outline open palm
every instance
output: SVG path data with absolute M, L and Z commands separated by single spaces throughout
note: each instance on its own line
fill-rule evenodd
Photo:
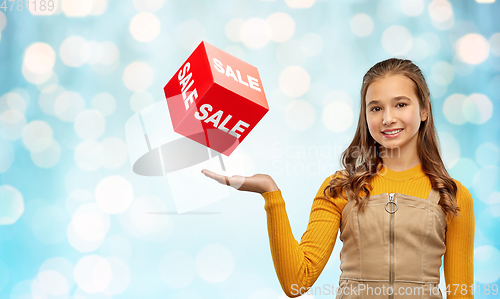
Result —
M 221 175 L 205 169 L 202 169 L 202 173 L 206 176 L 211 178 L 222 184 L 230 186 L 238 190 L 243 191 L 255 192 L 261 194 L 265 192 L 269 192 L 279 190 L 277 186 L 272 177 L 266 174 L 256 174 L 250 177 L 247 177 L 239 175 L 234 175 L 230 177 Z

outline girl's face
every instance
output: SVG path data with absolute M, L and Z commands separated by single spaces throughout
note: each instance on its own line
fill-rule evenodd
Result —
M 416 85 L 412 80 L 403 75 L 393 75 L 375 81 L 370 84 L 367 90 L 366 97 L 366 118 L 370 134 L 377 142 L 387 149 L 391 149 L 408 147 L 417 146 L 417 136 L 421 121 L 427 120 L 427 109 L 420 110 L 418 97 L 415 91 Z M 397 131 L 393 132 L 384 133 L 387 131 Z

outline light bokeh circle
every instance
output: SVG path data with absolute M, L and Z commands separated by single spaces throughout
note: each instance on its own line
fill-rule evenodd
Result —
M 90 14 L 92 10 L 93 4 L 94 1 L 82 0 L 61 0 L 61 8 L 64 13 L 67 17 L 75 17 L 77 18 L 84 17 Z
M 316 1 L 317 0 L 285 0 L 285 3 L 291 8 L 306 9 L 312 7 Z
M 131 279 L 131 272 L 129 266 L 124 261 L 117 257 L 109 257 L 105 259 L 107 260 L 111 268 L 112 278 L 107 288 L 107 289 L 112 295 L 116 295 L 121 294 L 126 290 L 130 283 Z
M 446 132 L 439 132 L 439 140 L 440 146 L 442 153 L 442 158 L 444 163 L 447 168 L 453 167 L 460 157 L 461 151 L 460 144 L 456 138 L 450 133 Z
M 347 130 L 353 123 L 354 119 L 354 114 L 352 108 L 347 103 L 340 101 L 334 101 L 330 103 L 323 109 L 322 120 L 327 129 L 334 132 L 343 132 Z
M 90 11 L 89 15 L 95 16 L 104 14 L 107 10 L 108 6 L 108 0 L 93 0 L 92 7 L 91 11 Z
M 0 31 L 1 33 L 6 26 L 7 22 L 7 20 L 5 14 L 2 12 L 0 12 Z
M 383 31 L 382 37 L 382 45 L 385 51 L 390 54 L 394 56 L 400 56 L 405 54 L 410 51 L 413 42 L 412 35 L 408 29 L 402 26 L 398 25 L 394 25 Z
M 435 63 L 434 63 L 431 70 L 431 78 L 436 84 L 443 85 L 447 85 L 451 83 L 453 81 L 454 77 L 454 70 L 453 66 L 449 63 L 445 61 L 439 61 Z
M 0 198 L 2 202 L 0 213 L 0 225 L 9 225 L 15 223 L 20 218 L 24 211 L 24 201 L 23 196 L 19 190 L 14 187 L 10 185 L 0 185 Z
M 475 124 L 482 124 L 488 121 L 492 117 L 494 108 L 493 104 L 489 98 L 483 94 L 475 93 L 468 96 L 465 101 L 463 105 L 463 114 L 468 121 Z
M 57 271 L 53 270 L 47 270 L 45 271 L 39 272 L 35 280 L 43 289 L 46 292 L 50 295 L 55 296 L 61 296 L 68 295 L 70 291 L 70 287 L 67 278 L 63 275 Z
M 464 36 L 459 39 L 456 43 L 455 49 L 458 57 L 462 61 L 466 63 L 476 65 L 484 62 L 488 58 L 490 50 L 489 44 L 485 37 L 479 34 L 473 33 Z
M 0 112 L 0 137 L 1 137 L 7 140 L 16 140 L 20 138 L 22 134 L 27 122 L 23 112 L 15 109 L 10 109 L 3 112 L 4 113 Z
M 500 168 L 494 164 L 490 166 L 482 167 L 474 174 L 473 185 L 474 189 L 475 197 L 483 201 L 485 203 L 489 205 L 491 193 L 498 191 L 497 187 L 500 183 Z
M 132 37 L 138 41 L 143 42 L 148 42 L 152 41 L 160 34 L 161 26 L 161 22 L 155 14 L 148 12 L 141 12 L 133 17 L 130 23 L 129 28 Z
M 75 266 L 74 271 L 75 280 L 78 286 L 83 290 L 89 293 L 96 293 L 103 292 L 108 286 L 112 280 L 112 271 L 110 263 L 104 258 L 98 255 L 86 255 L 79 260 Z
M 53 167 L 58 164 L 61 157 L 61 147 L 57 141 L 53 139 L 51 144 L 45 149 L 41 151 L 37 152 L 31 152 L 30 155 L 33 162 L 37 166 L 43 168 L 49 168 Z
M 36 120 L 27 124 L 24 129 L 22 139 L 24 146 L 29 150 L 33 152 L 40 152 L 48 148 L 53 142 L 53 130 L 49 124 L 44 121 Z
M 490 46 L 490 50 L 493 55 L 500 56 L 500 32 L 493 34 L 488 41 Z
M 240 33 L 241 27 L 245 21 L 243 19 L 239 18 L 235 18 L 230 20 L 226 23 L 225 30 L 226 37 L 230 40 L 234 42 L 239 42 L 241 41 L 240 37 Z
M 254 49 L 260 49 L 267 45 L 273 36 L 273 32 L 271 28 L 266 20 L 259 18 L 250 18 L 243 23 L 240 30 L 240 38 L 244 45 L 249 48 Z
M 429 4 L 428 9 L 428 11 L 431 18 L 434 22 L 440 23 L 444 23 L 450 20 L 453 16 L 453 12 L 451 3 L 445 0 L 434 0 Z
M 99 63 L 103 57 L 103 48 L 100 42 L 94 41 L 95 40 L 91 40 L 87 42 L 90 48 L 90 55 L 88 60 L 87 63 L 91 65 L 95 65 Z
M 101 65 L 107 66 L 111 66 L 116 64 L 119 60 L 120 56 L 120 52 L 116 44 L 110 41 L 105 41 L 100 44 L 100 46 L 102 50 L 102 56 L 99 61 Z
M 54 112 L 57 117 L 61 120 L 67 122 L 73 122 L 76 118 L 85 108 L 85 102 L 83 98 L 79 93 L 72 91 L 65 91 L 60 94 L 56 97 L 54 104 Z
M 364 37 L 368 36 L 373 32 L 374 28 L 374 24 L 372 19 L 369 15 L 362 13 L 358 14 L 357 14 L 351 19 L 350 24 L 351 31 L 357 36 L 360 37 Z
M 6 140 L 0 139 L 0 151 L 2 154 L 2 159 L 0 159 L 0 173 L 3 173 L 9 170 L 15 159 L 15 155 L 14 148 L 10 142 Z
M 11 109 L 17 110 L 22 113 L 25 113 L 27 107 L 29 102 L 29 97 L 25 96 L 24 98 L 20 93 L 12 91 L 6 93 L 1 96 L 0 97 L 0 113 L 6 110 Z
M 110 219 L 108 214 L 102 211 L 96 203 L 87 203 L 82 205 L 75 211 L 69 224 L 67 227 L 66 231 L 70 244 L 76 249 L 81 252 L 89 252 L 95 250 L 101 246 L 110 228 Z
M 95 196 L 97 203 L 102 210 L 107 213 L 112 214 L 120 213 L 124 211 L 129 207 L 133 200 L 133 189 L 131 184 L 128 180 L 121 176 L 114 175 L 106 177 L 100 181 L 96 187 L 95 192 Z
M 90 213 L 82 213 L 80 214 L 75 214 L 71 221 L 77 235 L 83 240 L 87 241 L 92 242 L 104 239 L 106 234 L 109 229 L 109 225 L 106 221 L 102 221 L 103 217 Z
M 74 278 L 74 267 L 72 263 L 68 259 L 61 257 L 51 257 L 43 262 L 39 269 L 39 273 L 46 271 L 55 271 L 62 275 L 65 279 L 70 290 L 71 290 L 75 283 Z
M 311 81 L 311 78 L 308 72 L 303 68 L 299 66 L 289 66 L 282 71 L 279 78 L 279 85 L 283 93 L 288 96 L 293 97 L 299 97 L 306 93 L 309 89 Z
M 54 84 L 55 85 L 50 85 L 42 89 L 40 92 L 38 103 L 43 112 L 49 115 L 54 116 L 56 115 L 54 105 L 56 100 L 58 96 L 65 92 L 65 90 L 62 86 Z
M 152 12 L 157 11 L 162 8 L 167 0 L 133 0 L 133 4 L 137 11 L 148 11 Z
M 54 66 L 56 56 L 54 51 L 50 45 L 45 43 L 41 43 L 37 42 L 30 45 L 25 51 L 24 56 L 23 64 L 31 73 L 38 74 L 45 74 L 51 72 Z
M 101 143 L 95 140 L 91 139 L 86 139 L 77 145 L 74 151 L 74 159 L 79 168 L 88 171 L 94 171 L 101 167 L 104 162 L 105 154 L 104 148 Z
M 271 30 L 271 40 L 275 42 L 284 42 L 290 39 L 294 35 L 295 29 L 295 23 L 293 19 L 289 14 L 282 12 L 277 12 L 267 16 L 266 20 Z
M 59 52 L 62 62 L 71 67 L 79 67 L 83 65 L 88 61 L 91 56 L 91 47 L 87 41 L 83 37 L 77 36 L 71 36 L 64 40 L 60 47 Z
M 125 85 L 129 90 L 137 92 L 144 91 L 149 88 L 152 84 L 154 77 L 153 71 L 149 65 L 145 63 L 140 61 L 135 61 L 137 62 L 133 62 L 126 67 L 123 74 L 123 81 Z
M 78 114 L 75 120 L 74 124 L 74 128 L 77 135 L 82 139 L 96 139 L 100 137 L 104 133 L 106 122 L 103 115 L 99 111 L 91 109 L 87 109 Z
M 102 166 L 109 169 L 116 169 L 120 167 L 126 163 L 128 158 L 127 146 L 122 140 L 116 137 L 108 137 L 101 141 L 101 144 L 104 150 L 104 158 Z
M 463 112 L 463 106 L 466 101 L 467 97 L 462 94 L 451 94 L 445 101 L 443 105 L 443 113 L 446 118 L 450 123 L 459 125 L 464 124 L 467 120 Z
M 69 194 L 67 198 L 66 197 L 65 206 L 66 210 L 69 215 L 73 215 L 76 210 L 83 204 L 88 203 L 94 200 L 95 200 L 93 192 L 90 191 L 85 189 L 76 189 L 69 192 Z
M 425 8 L 425 4 L 423 0 L 400 0 L 401 9 L 404 14 L 411 17 L 415 17 L 421 15 Z

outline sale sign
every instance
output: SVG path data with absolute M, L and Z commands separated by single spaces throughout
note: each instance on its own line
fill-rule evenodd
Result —
M 164 90 L 174 131 L 227 156 L 231 154 L 269 110 L 268 104 L 257 68 L 228 53 L 223 51 L 204 41 L 199 45 L 165 86 Z

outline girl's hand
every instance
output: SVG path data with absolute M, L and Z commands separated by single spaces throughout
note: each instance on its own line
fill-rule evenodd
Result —
M 263 174 L 256 174 L 250 177 L 246 177 L 238 175 L 234 175 L 230 177 L 221 175 L 205 169 L 201 170 L 204 175 L 213 179 L 222 184 L 231 186 L 238 190 L 243 191 L 255 192 L 261 194 L 265 192 L 277 191 L 279 189 L 273 179 L 269 175 Z

